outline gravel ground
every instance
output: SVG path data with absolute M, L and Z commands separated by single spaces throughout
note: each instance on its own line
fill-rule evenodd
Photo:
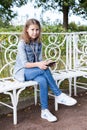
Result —
M 77 95 L 79 96 L 73 97 L 77 99 L 78 103 L 74 106 L 70 107 L 62 105 L 59 105 L 59 110 L 57 111 L 54 110 L 54 101 L 53 99 L 49 99 L 49 108 L 52 113 L 57 116 L 58 120 L 58 121 L 53 123 L 49 123 L 49 122 L 45 120 L 40 118 L 40 106 L 39 102 L 37 106 L 36 106 L 33 104 L 29 106 L 29 105 L 22 109 L 18 110 L 18 124 L 14 126 L 12 121 L 13 115 L 12 117 L 12 113 L 4 114 L 0 115 L 0 130 L 87 130 L 87 92 L 82 92 L 84 93 L 80 93 Z M 25 100 L 25 104 L 27 103 Z M 23 105 L 22 103 L 21 105 Z

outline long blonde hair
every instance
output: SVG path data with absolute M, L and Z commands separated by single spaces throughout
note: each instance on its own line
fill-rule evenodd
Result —
M 27 29 L 28 29 L 30 25 L 34 24 L 38 25 L 40 32 L 38 37 L 36 37 L 38 38 L 34 40 L 37 40 L 40 44 L 41 40 L 41 26 L 39 21 L 35 19 L 30 19 L 26 21 L 23 31 L 21 35 L 21 39 L 22 39 L 27 43 L 29 44 L 31 40 L 31 39 L 27 31 Z

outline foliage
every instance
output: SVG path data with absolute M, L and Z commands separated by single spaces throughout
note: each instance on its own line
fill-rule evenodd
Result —
M 43 7 L 42 14 L 47 10 L 52 10 L 56 11 L 54 10 L 58 11 L 57 10 L 62 12 L 63 14 L 63 25 L 66 30 L 68 29 L 68 19 L 70 12 L 71 12 L 77 15 L 80 15 L 86 19 L 87 13 L 87 0 L 76 0 L 78 1 L 74 0 L 48 0 L 50 1 L 44 0 L 35 0 L 35 5 L 33 6 L 38 7 Z
M 6 27 L 1 27 L 0 30 L 0 32 L 21 32 L 23 27 L 24 26 L 14 26 L 10 25 Z
M 1 23 L 7 25 L 10 23 L 8 22 L 12 20 L 11 19 L 15 17 L 17 14 L 17 13 L 13 11 L 13 7 L 15 6 L 20 7 L 28 2 L 28 0 L 1 0 L 0 3 L 0 23 L 3 22 Z
M 41 31 L 46 32 L 65 32 L 65 30 L 61 24 L 57 25 L 43 25 L 43 30 Z
M 87 26 L 83 25 L 78 25 L 74 23 L 76 22 L 71 22 L 69 25 L 68 33 L 69 32 L 76 32 L 83 31 L 87 31 Z
M 74 11 L 77 15 L 81 15 L 83 18 L 87 19 L 86 15 L 87 17 L 87 0 L 78 0 L 77 6 L 74 8 L 73 13 Z
M 50 32 L 48 33 L 55 32 L 53 33 L 58 32 L 56 33 L 60 32 L 58 33 L 62 32 L 66 32 L 67 31 L 63 28 L 62 24 L 59 24 L 49 25 L 46 23 L 45 22 L 43 26 L 42 24 L 42 32 L 47 32 L 45 33 Z M 71 22 L 69 25 L 68 32 L 72 32 L 76 31 L 74 32 L 79 31 L 87 31 L 87 26 L 85 25 L 78 25 L 74 22 Z M 2 27 L 0 28 L 0 32 L 22 32 L 23 26 L 14 26 L 10 25 L 6 27 Z
M 70 23 L 68 29 L 69 27 L 68 31 L 69 29 L 69 32 L 74 31 L 78 31 L 78 26 L 74 23 L 76 22 L 72 22 Z

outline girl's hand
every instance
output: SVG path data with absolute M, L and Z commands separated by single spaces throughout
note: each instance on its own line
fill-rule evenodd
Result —
M 52 60 L 48 60 L 46 61 L 47 65 L 53 62 Z
M 42 62 L 38 62 L 37 65 L 39 68 L 44 70 L 48 68 L 47 65 L 47 61 L 40 61 Z

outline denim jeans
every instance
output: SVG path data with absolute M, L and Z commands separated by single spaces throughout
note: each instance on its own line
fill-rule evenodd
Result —
M 26 68 L 24 73 L 25 77 L 25 79 L 26 81 L 33 80 L 38 82 L 40 89 L 40 96 L 41 108 L 43 109 L 47 109 L 48 107 L 48 87 L 50 87 L 50 88 L 56 97 L 57 96 L 61 94 L 61 91 L 56 84 L 55 80 L 54 80 L 50 71 L 49 68 L 45 70 L 41 70 L 40 68 L 36 67 L 34 68 Z

